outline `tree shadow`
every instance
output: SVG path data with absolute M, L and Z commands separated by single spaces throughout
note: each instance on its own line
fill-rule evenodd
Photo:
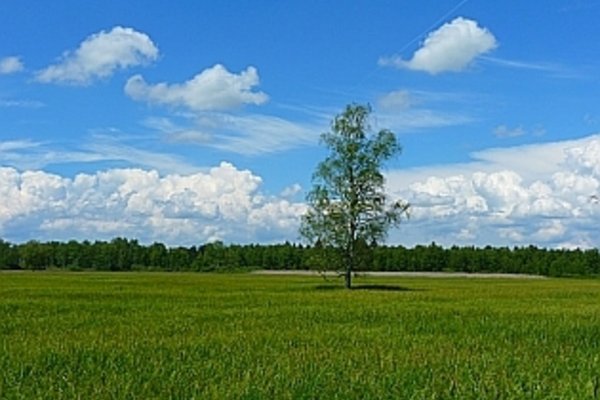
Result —
M 419 290 L 402 286 L 394 285 L 372 284 L 365 284 L 363 285 L 357 285 L 352 287 L 351 290 L 379 291 L 401 292 L 408 291 L 414 291 Z
M 372 284 L 363 284 L 361 285 L 355 285 L 351 287 L 350 291 L 371 291 L 394 292 L 403 292 L 418 291 L 422 291 L 422 289 L 418 289 L 410 288 L 402 286 L 394 285 Z M 319 285 L 315 287 L 316 290 L 321 291 L 348 290 L 344 286 L 337 284 L 333 284 L 329 285 Z

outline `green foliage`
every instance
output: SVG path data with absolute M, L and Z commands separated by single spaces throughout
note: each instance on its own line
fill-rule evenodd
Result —
M 309 209 L 302 219 L 300 234 L 312 244 L 319 242 L 323 248 L 335 250 L 338 254 L 337 259 L 346 273 L 346 286 L 350 287 L 351 274 L 357 265 L 361 244 L 382 242 L 385 238 L 389 227 L 397 225 L 408 209 L 408 204 L 401 201 L 389 205 L 384 190 L 384 177 L 381 171 L 384 163 L 392 157 L 400 153 L 401 148 L 392 132 L 384 129 L 372 135 L 368 120 L 371 109 L 367 106 L 353 104 L 346 107 L 345 111 L 333 120 L 330 132 L 322 133 L 321 140 L 329 151 L 329 155 L 317 167 L 313 177 L 314 186 L 307 196 Z
M 5 399 L 315 399 L 552 399 L 574 399 L 597 398 L 600 389 L 599 280 L 586 280 L 369 279 L 357 278 L 352 293 L 314 277 L 270 277 L 250 275 L 163 273 L 1 273 L 0 284 L 0 398 Z
M 0 270 L 5 269 L 14 269 L 18 268 L 19 264 L 19 255 L 16 247 L 10 243 L 0 239 Z
M 220 272 L 248 271 L 255 269 L 274 269 L 297 270 L 303 269 L 332 270 L 340 261 L 340 252 L 331 247 L 324 248 L 319 241 L 313 247 L 289 243 L 266 245 L 227 245 L 221 242 L 210 243 L 200 246 L 170 248 L 158 242 L 148 246 L 140 245 L 136 240 L 116 239 L 109 242 L 51 242 L 45 243 L 33 241 L 17 245 L 0 240 L 0 269 L 62 269 L 76 271 L 103 270 L 122 271 L 187 271 Z M 354 264 L 355 270 L 396 271 L 436 271 L 514 273 L 553 276 L 600 276 L 600 253 L 597 249 L 575 250 L 537 248 L 533 246 L 510 248 L 505 247 L 493 248 L 458 247 L 444 248 L 434 243 L 407 248 L 400 246 L 373 245 L 357 239 Z

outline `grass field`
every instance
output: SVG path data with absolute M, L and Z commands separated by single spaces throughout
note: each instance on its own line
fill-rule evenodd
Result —
M 363 288 L 346 292 L 339 282 L 326 282 L 317 277 L 151 273 L 0 273 L 0 398 L 5 399 L 329 399 L 510 399 L 583 399 L 600 397 L 600 280 L 504 280 L 401 278 L 365 278 L 354 281 Z

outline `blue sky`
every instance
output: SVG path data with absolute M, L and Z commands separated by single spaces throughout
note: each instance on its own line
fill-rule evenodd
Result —
M 220 239 L 229 242 L 269 242 L 298 239 L 297 228 L 313 168 L 325 154 L 317 140 L 335 114 L 354 101 L 373 105 L 373 128 L 391 128 L 405 149 L 386 169 L 389 196 L 408 200 L 413 205 L 411 219 L 390 234 L 389 242 L 410 245 L 434 241 L 446 245 L 536 245 L 554 247 L 600 246 L 596 228 L 600 220 L 600 112 L 600 4 L 596 1 L 484 2 L 480 0 L 446 1 L 263 2 L 147 1 L 58 2 L 5 0 L 2 4 L 0 46 L 0 238 L 18 242 L 29 240 L 108 239 L 119 236 L 187 245 Z

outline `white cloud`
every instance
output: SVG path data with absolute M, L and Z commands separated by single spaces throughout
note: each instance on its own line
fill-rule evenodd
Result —
M 513 128 L 506 125 L 498 125 L 493 131 L 494 135 L 499 138 L 513 138 L 522 136 L 530 134 L 537 137 L 543 136 L 546 132 L 544 128 L 540 125 L 536 125 L 530 130 L 527 129 L 520 125 Z
M 11 56 L 0 59 L 0 75 L 4 75 L 16 73 L 21 71 L 25 68 L 20 58 L 15 56 Z
M 326 123 L 298 123 L 274 116 L 258 114 L 238 115 L 215 112 L 206 112 L 196 116 L 191 116 L 180 125 L 169 118 L 150 118 L 145 121 L 146 125 L 165 134 L 170 141 L 184 143 L 201 145 L 239 154 L 254 155 L 283 151 L 292 148 L 317 143 L 319 134 L 326 129 Z
M 479 55 L 487 53 L 497 47 L 497 42 L 493 34 L 485 28 L 480 27 L 476 21 L 459 17 L 428 34 L 420 49 L 413 54 L 411 59 L 407 61 L 398 56 L 380 59 L 380 64 L 420 71 L 424 71 L 433 74 L 450 71 L 456 72 L 461 71 L 468 67 Z
M 430 108 L 430 104 L 443 102 L 446 106 L 450 103 L 471 103 L 475 100 L 479 103 L 482 99 L 476 99 L 472 96 L 464 93 L 432 92 L 426 91 L 401 89 L 382 94 L 377 100 L 377 108 L 373 116 L 373 125 L 377 128 L 381 126 L 396 132 L 412 131 L 422 129 L 461 125 L 473 122 L 473 118 L 466 114 L 450 111 L 442 111 Z M 470 107 L 461 107 L 462 110 Z
M 514 128 L 509 128 L 508 126 L 504 125 L 500 125 L 494 129 L 494 134 L 496 137 L 503 138 L 510 138 L 522 136 L 526 134 L 526 132 L 522 126 L 518 126 Z
M 571 146 L 566 151 L 567 162 L 576 172 L 583 173 L 587 173 L 595 175 L 600 175 L 600 140 L 592 140 L 585 146 Z
M 298 221 L 306 206 L 294 200 L 302 188 L 294 184 L 277 196 L 268 196 L 261 192 L 262 179 L 250 171 L 238 169 L 227 162 L 218 166 L 198 172 L 163 174 L 151 168 L 112 169 L 68 178 L 40 171 L 19 172 L 12 168 L 0 168 L 0 235 L 10 240 L 29 239 L 110 238 L 118 235 L 139 238 L 147 243 L 156 240 L 174 244 L 195 244 L 217 239 L 234 242 L 297 240 Z M 600 223 L 600 206 L 593 196 L 600 194 L 600 134 L 582 139 L 500 149 L 491 149 L 474 154 L 472 163 L 417 170 L 393 171 L 387 174 L 389 195 L 407 200 L 412 204 L 411 218 L 389 237 L 391 242 L 409 245 L 434 241 L 444 245 L 537 245 L 555 247 L 600 246 L 596 228 Z M 2 151 L 13 151 L 37 145 L 26 141 L 12 141 L 1 144 Z
M 582 71 L 578 71 L 575 69 L 554 63 L 522 61 L 511 60 L 488 56 L 480 56 L 481 59 L 492 64 L 504 67 L 516 69 L 544 72 L 552 76 L 562 78 L 582 78 L 586 76 Z
M 226 127 L 226 131 L 216 135 L 214 147 L 224 150 L 249 155 L 255 155 L 282 151 L 296 147 L 315 144 L 323 128 L 317 124 L 300 124 L 279 117 L 257 114 L 241 116 L 222 115 Z
M 472 164 L 452 165 L 408 171 L 396 171 L 388 174 L 388 186 L 391 194 L 405 199 L 412 203 L 412 218 L 403 230 L 403 243 L 410 244 L 435 241 L 446 245 L 459 244 L 527 245 L 532 244 L 555 247 L 598 246 L 600 242 L 594 233 L 600 221 L 600 207 L 593 200 L 593 195 L 597 195 L 600 188 L 600 134 L 582 139 L 501 149 L 492 149 L 474 154 Z
M 44 107 L 46 105 L 40 101 L 32 100 L 26 100 L 4 99 L 0 99 L 0 107 L 11 108 L 28 108 L 32 109 Z
M 304 212 L 305 205 L 281 198 L 264 196 L 260 191 L 262 179 L 247 170 L 240 170 L 226 162 L 205 172 L 185 175 L 175 174 L 162 176 L 154 170 L 134 169 L 113 169 L 92 174 L 80 174 L 71 179 L 39 171 L 19 172 L 11 168 L 0 168 L 0 195 L 4 199 L 0 204 L 0 235 L 10 238 L 15 227 L 35 235 L 37 239 L 99 238 L 106 239 L 116 236 L 136 237 L 145 242 L 160 241 L 172 244 L 197 244 L 216 239 L 239 242 L 283 240 L 296 237 L 299 216 Z M 12 240 L 26 239 L 17 237 Z
M 494 57 L 486 56 L 481 59 L 500 65 L 512 68 L 532 70 L 538 71 L 551 72 L 558 72 L 559 66 L 552 64 L 541 62 L 528 62 L 509 60 Z
M 237 74 L 229 72 L 224 66 L 218 64 L 201 72 L 191 79 L 181 84 L 158 83 L 153 85 L 148 83 L 139 75 L 130 78 L 124 88 L 127 95 L 136 100 L 175 108 L 169 117 L 149 117 L 143 122 L 147 126 L 163 133 L 168 141 L 189 144 L 195 144 L 244 155 L 254 155 L 277 152 L 317 142 L 319 134 L 326 128 L 327 122 L 321 121 L 300 123 L 280 117 L 238 110 L 243 106 L 248 104 L 259 105 L 267 101 L 269 97 L 264 93 L 254 89 L 259 83 L 258 71 L 251 66 Z
M 409 108 L 415 104 L 415 100 L 413 95 L 407 90 L 398 90 L 391 92 L 387 93 L 378 99 L 378 106 L 383 110 L 395 111 L 396 110 L 403 110 Z
M 280 196 L 284 198 L 292 198 L 302 192 L 302 188 L 300 184 L 296 183 L 292 185 L 285 188 L 281 192 Z
M 181 157 L 167 153 L 142 149 L 119 141 L 107 136 L 96 136 L 94 141 L 82 146 L 86 153 L 93 157 L 98 161 L 122 161 L 126 162 L 130 165 L 148 168 L 155 169 L 163 173 L 190 173 L 198 170 L 199 168 L 187 162 Z
M 374 120 L 377 127 L 382 126 L 397 132 L 413 131 L 419 129 L 437 128 L 441 127 L 452 126 L 467 124 L 473 121 L 473 118 L 467 115 L 445 112 L 422 108 L 413 108 L 415 109 L 398 110 L 394 112 L 384 110 L 383 112 L 375 114 Z
M 7 152 L 32 148 L 37 147 L 41 144 L 30 140 L 11 140 L 9 141 L 4 141 L 0 142 L 0 154 Z
M 548 221 L 544 221 L 539 227 L 537 231 L 534 235 L 534 237 L 541 241 L 546 242 L 551 241 L 558 238 L 562 238 L 566 232 L 566 228 L 563 223 L 559 220 L 550 220 Z
M 108 32 L 101 31 L 90 36 L 82 42 L 76 50 L 71 52 L 65 52 L 57 64 L 52 65 L 36 73 L 36 78 L 39 82 L 48 83 L 60 83 L 78 85 L 87 85 L 97 79 L 106 78 L 110 76 L 117 70 L 146 64 L 157 59 L 159 55 L 159 50 L 148 35 L 130 28 L 117 26 Z
M 252 89 L 260 83 L 257 69 L 251 66 L 239 74 L 231 73 L 223 65 L 218 64 L 201 72 L 190 80 L 180 84 L 173 84 L 161 83 L 153 85 L 147 83 L 141 75 L 135 75 L 126 82 L 125 93 L 135 100 L 151 103 L 185 108 L 195 111 L 204 111 L 225 110 L 239 107 L 246 104 L 260 105 L 268 101 L 268 96 L 264 93 Z
M 50 165 L 77 163 L 108 163 L 155 169 L 163 173 L 190 173 L 198 171 L 199 167 L 185 161 L 182 157 L 161 151 L 156 151 L 145 149 L 129 144 L 131 140 L 121 139 L 105 135 L 94 135 L 89 139 L 72 146 L 63 145 L 58 147 L 48 143 L 36 142 L 29 140 L 15 140 L 0 142 L 0 166 L 11 166 L 21 170 L 27 170 L 42 169 Z
M 507 170 L 517 171 L 522 178 L 526 181 L 544 180 L 555 173 L 564 170 L 570 149 L 575 149 L 587 146 L 600 138 L 600 134 L 581 139 L 498 148 L 491 148 L 474 152 L 470 154 L 472 161 L 468 162 L 448 165 L 432 165 L 425 167 L 411 168 L 389 172 L 391 190 L 400 190 L 415 182 L 424 181 L 432 176 L 443 178 L 460 175 L 469 176 L 479 172 L 489 173 Z
M 169 133 L 167 137 L 169 141 L 177 143 L 202 144 L 208 144 L 214 138 L 211 134 L 196 130 L 181 130 Z

